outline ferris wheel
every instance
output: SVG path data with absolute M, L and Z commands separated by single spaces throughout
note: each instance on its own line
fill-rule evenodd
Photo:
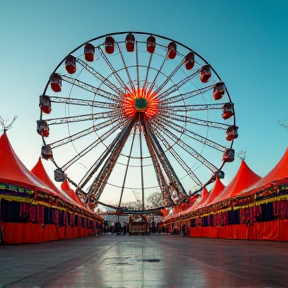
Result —
M 177 41 L 158 35 L 140 32 L 120 32 L 102 36 L 89 40 L 72 51 L 63 59 L 52 73 L 40 98 L 40 118 L 37 122 L 37 132 L 43 137 L 42 157 L 53 161 L 56 166 L 54 178 L 60 182 L 66 178 L 75 186 L 79 197 L 93 208 L 99 203 L 121 209 L 129 209 L 136 192 L 138 196 L 139 210 L 143 211 L 151 208 L 148 204 L 148 197 L 155 192 L 162 194 L 164 206 L 170 206 L 186 200 L 192 191 L 197 191 L 217 177 L 223 177 L 222 167 L 226 163 L 234 160 L 233 140 L 238 137 L 234 106 L 226 86 L 212 66 L 196 52 Z

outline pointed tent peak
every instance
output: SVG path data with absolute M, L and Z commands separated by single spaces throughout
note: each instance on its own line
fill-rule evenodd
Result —
M 206 186 L 204 188 L 203 186 L 202 192 L 202 196 L 198 202 L 195 202 L 194 206 L 193 204 L 193 209 L 197 208 L 199 206 L 205 202 L 209 195 L 209 193 Z
M 51 195 L 56 196 L 57 194 L 44 183 L 37 178 L 34 174 L 30 172 L 17 156 L 11 145 L 6 133 L 4 132 L 0 138 L 0 163 L 1 161 L 0 170 L 0 180 L 5 183 L 8 183 L 16 185 L 20 185 L 23 187 L 29 188 L 41 191 Z
M 61 189 L 69 195 L 77 204 L 81 205 L 81 206 L 86 208 L 84 204 L 79 198 L 74 190 L 71 188 L 67 179 L 66 179 L 62 182 L 61 187 Z
M 202 207 L 207 206 L 217 197 L 220 195 L 223 190 L 224 190 L 225 186 L 217 176 L 216 179 L 215 184 L 214 186 L 209 194 L 208 198 L 207 199 L 203 204 Z
M 40 156 L 37 162 L 33 168 L 31 170 L 32 173 L 39 179 L 49 187 L 53 190 L 59 194 L 61 194 L 57 187 L 55 185 L 50 178 L 47 173 L 44 167 Z
M 279 161 L 274 167 L 268 174 L 258 181 L 252 186 L 242 192 L 241 195 L 246 193 L 250 194 L 255 193 L 251 190 L 254 190 L 258 188 L 263 187 L 275 181 L 278 181 L 288 177 L 288 147 L 287 147 L 285 152 L 281 159 Z
M 203 187 L 202 192 L 202 196 L 198 197 L 198 199 L 200 198 L 199 202 L 198 200 L 197 202 L 197 198 L 193 205 L 186 210 L 184 214 L 192 211 L 197 209 L 197 207 L 201 205 L 208 198 L 209 194 L 209 193 L 206 187 Z
M 236 174 L 229 184 L 227 185 L 220 195 L 210 202 L 210 204 L 214 204 L 218 202 L 220 202 L 231 197 L 239 195 L 241 192 L 249 187 L 254 184 L 262 178 L 250 169 L 250 168 L 242 158 L 240 166 Z

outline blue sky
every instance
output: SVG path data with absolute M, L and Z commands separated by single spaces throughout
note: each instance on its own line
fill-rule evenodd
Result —
M 176 40 L 195 50 L 209 62 L 224 81 L 234 103 L 236 112 L 236 123 L 239 128 L 239 138 L 233 143 L 236 153 L 247 149 L 246 163 L 260 176 L 265 176 L 276 164 L 284 153 L 287 146 L 288 130 L 278 125 L 278 120 L 287 121 L 288 93 L 288 32 L 288 0 L 247 0 L 163 1 L 159 0 L 133 1 L 128 0 L 94 1 L 15 1 L 0 1 L 0 114 L 5 120 L 12 119 L 15 114 L 19 116 L 12 129 L 8 131 L 8 136 L 16 152 L 24 164 L 31 170 L 40 155 L 42 140 L 36 132 L 36 122 L 39 118 L 38 96 L 42 93 L 51 73 L 67 54 L 81 44 L 91 39 L 108 33 L 124 31 L 142 31 L 162 35 Z M 234 162 L 225 166 L 226 177 L 223 183 L 228 184 L 239 168 L 240 160 L 236 157 Z M 53 171 L 52 163 L 45 163 L 46 169 Z

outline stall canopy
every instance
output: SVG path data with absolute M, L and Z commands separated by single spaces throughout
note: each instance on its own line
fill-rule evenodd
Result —
M 14 151 L 10 143 L 6 133 L 4 133 L 0 138 L 0 182 L 9 184 L 13 185 L 17 185 L 22 187 L 44 192 L 50 195 L 57 196 L 59 195 L 47 186 L 41 181 L 32 173 L 30 172 L 20 160 Z
M 248 166 L 244 160 L 241 160 L 241 163 L 238 171 L 235 176 L 229 184 L 229 185 L 225 187 L 225 188 L 220 195 L 213 200 L 210 204 L 216 204 L 214 203 L 220 202 L 229 198 L 235 196 L 239 195 L 242 191 L 248 188 L 252 185 L 254 184 L 261 179 L 261 177 L 252 171 Z
M 288 177 L 288 147 L 280 160 L 272 170 L 264 177 L 258 181 L 253 185 L 246 189 L 241 193 L 241 195 L 243 194 L 247 195 L 252 194 L 257 192 L 257 190 L 270 184 L 272 184 L 272 182 L 278 181 Z
M 210 205 L 213 200 L 220 195 L 220 193 L 224 190 L 225 186 L 224 185 L 218 177 L 216 177 L 215 185 L 214 186 L 209 194 L 209 195 L 206 200 L 202 203 L 204 204 L 198 205 L 198 208 L 203 207 Z

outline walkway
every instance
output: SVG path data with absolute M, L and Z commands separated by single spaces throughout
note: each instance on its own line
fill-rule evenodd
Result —
M 92 237 L 39 244 L 8 246 L 4 245 L 0 246 L 0 287 L 15 288 L 49 287 L 58 288 L 67 287 L 72 288 L 76 287 L 93 288 L 119 287 L 192 288 L 205 287 L 212 288 L 251 287 L 255 288 L 270 287 L 288 287 L 288 243 L 274 242 L 256 242 L 249 241 L 200 239 L 168 235 L 136 236 L 117 236 L 106 235 L 98 237 Z

